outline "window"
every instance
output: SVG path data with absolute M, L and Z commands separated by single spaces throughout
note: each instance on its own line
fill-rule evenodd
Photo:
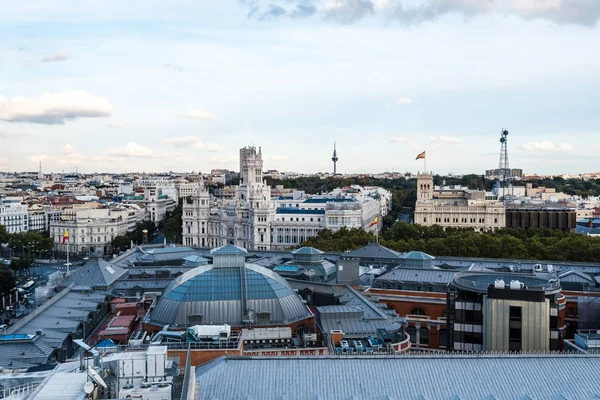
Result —
M 509 309 L 509 350 L 514 351 L 522 351 L 522 307 L 510 306 Z
M 414 344 L 415 342 L 416 344 L 416 327 L 414 326 L 409 326 L 406 328 L 406 332 L 410 337 L 410 342 Z
M 521 314 L 522 312 L 522 308 L 520 307 L 511 306 L 509 309 L 509 315 L 511 320 L 520 320 L 522 316 Z
M 447 335 L 447 330 L 445 329 L 439 329 L 439 341 L 440 347 L 447 347 L 448 340 Z
M 428 345 L 429 343 L 429 329 L 426 327 L 421 327 L 420 329 L 420 333 L 419 344 L 422 345 Z
M 412 315 L 423 315 L 423 316 L 427 315 L 424 309 L 420 307 L 416 307 L 412 309 L 410 313 Z

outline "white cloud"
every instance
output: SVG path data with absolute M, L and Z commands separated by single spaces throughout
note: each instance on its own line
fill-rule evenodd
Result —
M 196 109 L 194 110 L 189 110 L 184 113 L 183 116 L 187 118 L 198 119 L 209 120 L 214 119 L 214 115 L 208 112 L 203 110 Z
M 166 138 L 161 140 L 162 143 L 169 144 L 179 148 L 193 148 L 198 150 L 210 152 L 214 152 L 219 150 L 219 145 L 213 142 L 208 141 L 204 141 L 199 138 L 195 136 L 186 136 L 180 137 Z
M 135 142 L 131 141 L 125 145 L 117 148 L 111 148 L 107 150 L 109 156 L 119 157 L 140 158 L 150 158 L 153 156 L 153 152 L 148 148 L 140 145 Z
M 7 138 L 20 136 L 24 136 L 26 134 L 22 133 L 6 132 L 7 131 L 0 130 L 0 138 Z
M 223 165 L 227 165 L 233 168 L 239 160 L 239 156 L 235 155 L 229 155 L 215 154 L 208 157 L 207 160 L 213 164 Z
M 399 136 L 395 136 L 397 137 L 392 137 L 390 140 L 390 142 L 394 143 L 398 143 L 409 144 L 413 143 L 413 140 L 409 139 L 410 138 Z
M 397 98 L 396 103 L 398 105 L 403 105 L 410 104 L 412 103 L 412 99 L 408 97 Z
M 560 153 L 573 151 L 575 148 L 572 144 L 562 143 L 555 144 L 547 140 L 539 142 L 532 142 L 518 146 L 522 149 L 528 152 L 545 152 Z
M 70 54 L 65 52 L 55 52 L 57 53 L 52 53 L 44 56 L 39 60 L 42 62 L 55 62 L 64 61 L 70 58 Z
M 35 163 L 36 164 L 40 162 L 41 161 L 47 160 L 51 158 L 50 156 L 43 154 L 35 154 L 37 155 L 32 155 L 28 157 L 28 161 L 31 163 Z
M 268 161 L 283 161 L 288 160 L 289 157 L 285 155 L 271 154 L 269 155 L 263 155 L 263 160 Z
M 549 20 L 559 24 L 577 24 L 589 26 L 595 26 L 600 16 L 600 2 L 596 0 L 418 0 L 289 0 L 242 0 L 249 9 L 248 15 L 259 20 L 270 20 L 274 18 L 318 17 L 324 18 L 343 24 L 353 23 L 372 16 L 378 17 L 386 21 L 392 20 L 408 25 L 437 20 L 449 14 L 458 14 L 468 18 L 480 15 L 514 15 L 527 19 L 539 18 Z M 295 12 L 293 11 L 310 10 L 310 12 Z
M 463 140 L 455 136 L 445 136 L 441 135 L 443 136 L 431 137 L 430 138 L 430 142 L 434 143 L 435 144 L 454 144 L 461 143 L 464 141 Z
M 123 124 L 119 123 L 112 123 L 108 124 L 109 127 L 115 129 L 123 128 L 124 126 Z
M 8 99 L 0 94 L 0 120 L 11 122 L 24 122 L 46 124 L 63 124 L 68 120 L 72 120 L 78 118 L 84 118 L 105 117 L 110 116 L 114 109 L 112 105 L 106 98 L 92 95 L 84 91 L 77 90 L 61 92 L 53 94 L 49 93 L 44 93 L 38 98 L 30 98 L 22 96 L 16 96 Z
M 74 147 L 69 144 L 65 144 L 67 145 L 62 146 L 61 150 L 65 153 L 70 154 L 70 153 L 74 153 L 75 151 Z

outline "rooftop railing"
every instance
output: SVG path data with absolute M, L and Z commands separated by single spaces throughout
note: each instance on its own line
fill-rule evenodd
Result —
M 544 280 L 540 279 L 540 283 L 533 285 L 526 285 L 525 282 L 519 280 L 519 275 L 515 274 L 506 275 L 502 274 L 489 274 L 490 280 L 477 280 L 469 278 L 475 275 L 471 274 L 465 274 L 457 273 L 453 281 L 458 286 L 467 290 L 474 290 L 482 292 L 487 292 L 488 288 L 494 285 L 495 280 L 504 280 L 506 285 L 510 285 L 510 281 L 514 280 L 518 280 L 525 285 L 519 290 L 536 291 L 553 291 L 561 289 L 560 281 L 557 279 L 544 282 Z M 535 279 L 529 276 L 523 276 L 524 279 Z

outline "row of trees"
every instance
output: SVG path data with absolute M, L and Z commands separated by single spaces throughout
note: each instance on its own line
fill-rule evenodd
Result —
M 2 254 L 11 260 L 10 266 L 14 271 L 20 271 L 29 269 L 31 265 L 36 258 L 47 256 L 52 250 L 53 246 L 53 242 L 52 238 L 47 237 L 38 232 L 32 231 L 13 233 L 8 233 L 4 225 L 0 225 L 0 243 L 2 246 Z
M 382 234 L 379 239 L 380 244 L 400 252 L 418 250 L 436 256 L 476 257 L 487 258 L 509 258 L 539 260 L 595 262 L 600 259 L 600 238 L 579 235 L 544 229 L 501 229 L 491 232 L 478 233 L 469 228 L 449 228 L 445 230 L 439 226 L 426 227 L 397 222 L 393 227 Z M 334 233 L 329 230 L 323 230 L 316 236 L 305 241 L 301 246 L 310 246 L 325 251 L 344 251 L 359 248 L 375 240 L 374 236 L 359 228 L 348 229 L 343 228 Z
M 10 266 L 8 262 L 0 262 L 0 291 L 3 295 L 7 293 L 15 287 L 16 281 L 15 272 L 20 273 L 28 270 L 36 257 L 44 255 L 52 250 L 53 243 L 51 238 L 46 237 L 39 233 L 31 231 L 22 233 L 8 233 L 4 225 L 0 225 L 0 244 L 2 247 L 3 253 L 10 261 Z
M 540 187 L 555 188 L 557 192 L 563 192 L 569 195 L 579 195 L 585 197 L 590 196 L 597 196 L 600 192 L 600 179 L 590 180 L 585 181 L 580 179 L 570 179 L 566 180 L 561 177 L 555 177 L 551 179 L 549 178 L 530 181 L 516 182 L 516 185 L 525 185 L 525 183 L 531 183 L 534 188 Z M 459 178 L 452 177 L 434 176 L 434 184 L 439 185 L 444 182 L 448 185 L 458 185 L 470 187 L 470 189 L 491 190 L 495 183 L 495 180 L 490 180 L 481 175 L 469 174 L 471 175 L 464 175 Z

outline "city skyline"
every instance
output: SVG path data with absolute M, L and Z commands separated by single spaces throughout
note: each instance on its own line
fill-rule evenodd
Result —
M 5 39 L 0 47 L 0 171 L 36 171 L 40 160 L 46 172 L 79 172 L 207 171 L 213 168 L 238 169 L 238 148 L 252 144 L 263 147 L 265 169 L 309 173 L 334 171 L 331 156 L 336 141 L 339 173 L 417 172 L 424 165 L 414 157 L 426 149 L 427 167 L 437 173 L 479 173 L 498 166 L 500 147 L 498 136 L 502 128 L 509 130 L 509 160 L 511 168 L 522 168 L 527 174 L 580 173 L 596 171 L 597 140 L 600 55 L 593 51 L 600 36 L 597 20 L 600 16 L 600 5 L 591 1 L 501 1 L 441 0 L 233 1 L 207 5 L 187 1 L 161 2 L 63 2 L 56 4 L 43 0 L 25 4 L 5 4 L 0 19 L 0 31 Z

